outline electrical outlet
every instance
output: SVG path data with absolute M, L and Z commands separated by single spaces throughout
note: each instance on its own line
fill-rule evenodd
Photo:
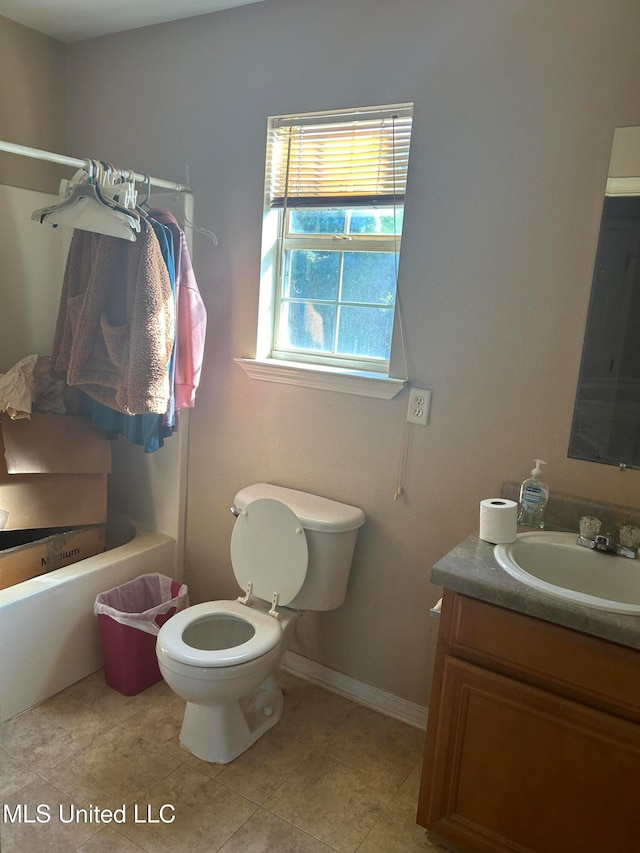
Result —
M 427 426 L 428 422 L 432 390 L 419 389 L 414 387 L 410 388 L 407 418 L 408 422 Z

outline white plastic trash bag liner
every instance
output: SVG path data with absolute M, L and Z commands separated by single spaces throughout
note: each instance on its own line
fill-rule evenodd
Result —
M 107 615 L 117 622 L 152 634 L 157 635 L 161 626 L 173 615 L 189 606 L 187 585 L 181 584 L 160 573 L 149 573 L 98 595 L 94 605 L 94 615 Z

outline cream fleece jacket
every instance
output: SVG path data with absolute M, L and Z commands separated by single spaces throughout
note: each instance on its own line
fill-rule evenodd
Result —
M 169 276 L 157 239 L 150 225 L 144 221 L 136 242 L 75 229 L 68 255 L 52 352 L 53 370 L 66 377 L 67 384 L 81 387 L 89 396 L 114 409 L 128 414 L 165 413 L 170 395 L 168 367 L 174 339 L 174 309 Z

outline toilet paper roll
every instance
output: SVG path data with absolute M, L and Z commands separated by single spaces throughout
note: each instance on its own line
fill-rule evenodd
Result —
M 479 538 L 493 544 L 504 544 L 514 542 L 517 536 L 517 522 L 518 504 L 514 501 L 501 498 L 492 498 L 481 501 L 480 506 Z

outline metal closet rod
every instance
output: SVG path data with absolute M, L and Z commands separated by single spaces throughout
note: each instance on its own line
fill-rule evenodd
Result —
M 54 153 L 9 142 L 0 140 L 0 151 L 10 153 L 78 168 L 89 168 L 90 160 L 84 160 Z M 149 181 L 152 186 L 179 192 L 192 193 L 191 187 L 175 182 L 136 173 L 133 173 L 136 183 L 145 183 Z

